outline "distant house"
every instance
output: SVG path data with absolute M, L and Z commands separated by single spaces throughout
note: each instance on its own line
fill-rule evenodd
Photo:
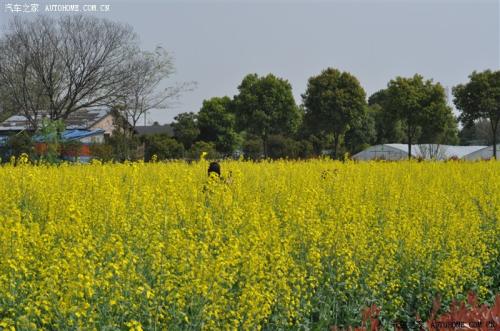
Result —
M 114 129 L 113 115 L 106 109 L 82 109 L 70 114 L 64 121 L 67 130 L 94 130 L 99 129 L 103 130 L 103 136 L 111 136 Z M 34 131 L 25 115 L 20 114 L 11 116 L 2 122 L 0 122 L 0 136 L 7 136 L 24 131 Z M 39 116 L 43 118 L 44 114 L 43 113 Z
M 170 137 L 174 137 L 174 130 L 172 126 L 173 125 L 167 124 L 161 125 L 157 122 L 156 121 L 153 125 L 147 126 L 136 126 L 135 129 L 137 135 L 142 136 L 148 136 L 157 134 L 161 134 L 166 135 Z
M 64 146 L 60 151 L 60 156 L 64 159 L 69 160 L 73 160 L 77 158 L 81 161 L 88 162 L 92 157 L 90 146 L 96 143 L 104 143 L 104 130 L 102 129 L 83 130 L 79 129 L 72 129 L 70 130 L 65 130 L 61 135 L 62 142 L 66 144 Z M 47 151 L 47 144 L 42 136 L 34 136 L 35 144 L 35 150 L 38 155 L 44 155 Z M 78 142 L 78 145 L 74 146 L 69 145 L 70 142 Z
M 77 157 L 81 160 L 91 159 L 90 145 L 96 143 L 104 143 L 106 138 L 112 135 L 114 128 L 114 117 L 107 109 L 82 109 L 70 114 L 64 121 L 66 129 L 61 135 L 62 142 L 77 142 L 80 144 L 78 150 L 61 150 L 61 156 L 64 158 L 73 159 Z M 15 135 L 25 131 L 33 133 L 35 131 L 28 120 L 24 115 L 13 115 L 0 123 L 0 145 L 5 144 L 9 136 Z M 42 155 L 47 151 L 47 145 L 43 137 L 36 135 L 33 138 L 35 145 L 35 150 L 37 154 Z M 42 112 L 41 118 L 44 118 Z

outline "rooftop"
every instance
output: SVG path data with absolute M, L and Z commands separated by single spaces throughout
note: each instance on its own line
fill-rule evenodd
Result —
M 439 151 L 449 158 L 455 156 L 460 158 L 466 155 L 474 152 L 488 146 L 459 146 L 449 145 L 427 144 L 417 144 L 412 146 L 412 155 L 416 157 L 426 153 L 425 148 L 432 149 L 436 151 L 439 149 Z M 385 144 L 383 145 L 395 148 L 404 152 L 404 153 L 408 153 L 408 144 Z
M 486 146 L 458 146 L 450 145 L 428 144 L 416 144 L 411 146 L 411 155 L 414 157 L 422 157 L 426 159 L 436 159 L 441 160 L 455 157 L 460 158 L 464 158 L 465 156 L 488 147 Z M 394 143 L 396 144 L 384 144 L 372 146 L 354 155 L 353 158 L 364 160 L 389 156 L 393 159 L 397 159 L 408 154 L 408 145 L 406 144 Z
M 87 129 L 91 127 L 107 115 L 108 115 L 108 109 L 82 109 L 70 114 L 66 120 L 64 121 L 67 129 Z M 29 129 L 30 127 L 28 119 L 23 115 L 13 115 L 8 118 L 4 121 L 0 123 L 0 131 L 20 131 Z M 43 112 L 37 116 L 41 118 L 46 117 L 46 113 Z

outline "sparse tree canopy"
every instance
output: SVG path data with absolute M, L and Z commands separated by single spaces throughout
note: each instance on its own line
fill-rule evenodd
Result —
M 82 108 L 110 105 L 122 96 L 134 73 L 127 69 L 126 63 L 134 55 L 138 53 L 137 38 L 130 26 L 91 16 L 75 15 L 65 15 L 57 19 L 46 16 L 39 16 L 34 19 L 25 19 L 17 17 L 10 22 L 9 29 L 0 40 L 0 84 L 7 99 L 3 104 L 25 114 L 31 123 L 36 127 L 41 110 L 47 111 L 50 119 L 64 119 L 70 114 Z
M 491 135 L 493 146 L 493 152 L 494 158 L 497 158 L 497 133 L 500 120 L 500 71 L 495 71 L 488 70 L 481 72 L 473 72 L 469 77 L 470 81 L 466 84 L 461 84 L 453 88 L 454 102 L 457 108 L 462 111 L 459 118 L 462 123 L 467 126 L 472 126 L 475 121 L 479 119 L 485 119 L 489 120 L 492 134 Z
M 354 76 L 347 72 L 342 72 L 336 69 L 328 68 L 319 75 L 309 78 L 307 89 L 304 95 L 302 96 L 306 110 L 305 119 L 310 127 L 318 134 L 332 134 L 334 138 L 334 154 L 336 158 L 337 156 L 340 140 L 349 128 L 359 122 L 363 116 L 364 108 L 366 104 L 366 95 L 358 80 Z
M 171 105 L 169 104 L 178 97 L 183 90 L 187 90 L 193 87 L 195 83 L 189 83 L 179 84 L 161 89 L 160 84 L 174 73 L 174 69 L 173 60 L 170 54 L 161 47 L 157 47 L 154 52 L 147 52 L 143 51 L 134 55 L 127 63 L 128 71 L 133 74 L 126 87 L 123 92 L 123 96 L 119 101 L 122 105 L 121 110 L 134 129 L 140 118 L 146 116 L 149 111 L 155 109 L 164 109 Z

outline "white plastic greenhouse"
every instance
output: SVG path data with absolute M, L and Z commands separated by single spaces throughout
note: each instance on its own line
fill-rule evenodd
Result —
M 430 144 L 411 145 L 411 155 L 416 158 L 443 160 L 453 158 L 464 159 L 468 159 L 467 156 L 485 150 L 484 155 L 488 153 L 487 149 L 493 147 L 483 146 L 458 146 Z M 408 158 L 408 144 L 382 144 L 373 146 L 372 146 L 354 155 L 352 159 L 359 160 L 403 160 Z M 477 159 L 481 159 L 480 155 Z
M 469 154 L 464 157 L 465 160 L 488 160 L 493 158 L 493 145 L 481 149 Z M 498 144 L 497 147 L 497 159 L 500 154 L 500 144 Z

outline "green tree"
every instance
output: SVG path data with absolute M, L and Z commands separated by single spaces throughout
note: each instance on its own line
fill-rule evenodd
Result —
M 480 119 L 485 119 L 489 120 L 492 135 L 493 153 L 494 158 L 497 159 L 497 132 L 500 121 L 500 71 L 495 71 L 488 70 L 481 72 L 474 71 L 469 77 L 469 82 L 465 84 L 461 84 L 453 88 L 454 102 L 456 106 L 461 112 L 459 119 L 465 126 L 472 126 L 474 122 Z
M 215 97 L 208 100 L 204 100 L 202 107 L 199 112 L 197 117 L 199 130 L 200 130 L 199 139 L 203 141 L 214 142 L 217 151 L 227 155 L 232 153 L 240 143 L 240 137 L 236 130 L 236 118 L 230 107 L 231 105 L 231 99 L 226 96 L 224 97 Z
M 215 148 L 215 144 L 213 142 L 197 141 L 196 142 L 192 144 L 191 148 L 187 153 L 187 157 L 190 159 L 194 160 L 198 160 L 203 152 L 207 153 L 205 157 L 207 159 L 214 159 L 219 157 L 219 155 L 216 150 Z
M 23 153 L 25 153 L 32 159 L 34 155 L 34 144 L 32 138 L 26 131 L 23 131 L 18 134 L 12 135 L 7 138 L 5 144 L 2 148 L 1 155 L 4 161 L 8 161 L 9 156 L 15 156 L 17 157 Z
M 172 125 L 174 132 L 175 138 L 185 146 L 183 147 L 187 150 L 190 149 L 192 145 L 197 139 L 200 133 L 197 122 L 197 115 L 192 112 L 178 114 L 174 119 L 176 121 Z
M 260 78 L 257 74 L 249 74 L 243 80 L 238 88 L 239 94 L 234 97 L 234 107 L 238 128 L 258 137 L 262 140 L 264 156 L 268 157 L 268 140 L 270 135 L 278 134 L 289 136 L 295 133 L 300 123 L 301 117 L 300 111 L 295 102 L 292 92 L 292 87 L 288 81 L 277 77 L 271 74 Z
M 246 159 L 249 159 L 256 160 L 262 157 L 263 155 L 263 143 L 261 138 L 250 134 L 246 134 L 245 137 L 242 147 L 243 152 Z
M 459 134 L 460 140 L 460 145 L 486 145 L 490 144 L 493 140 L 493 135 L 491 131 L 491 124 L 489 120 L 485 119 L 480 119 L 474 122 L 472 126 L 465 126 L 461 129 Z M 500 141 L 500 130 L 498 130 L 496 136 L 497 141 Z
M 334 156 L 338 158 L 338 151 L 340 142 L 344 135 L 355 123 L 361 119 L 366 102 L 366 95 L 357 78 L 347 72 L 342 72 L 336 69 L 330 68 L 322 71 L 320 75 L 312 77 L 309 79 L 306 91 L 302 96 L 305 108 L 306 108 L 305 119 L 310 127 L 314 130 L 316 135 L 321 134 L 332 134 L 334 143 Z
M 373 116 L 375 124 L 376 138 L 375 144 L 400 143 L 405 140 L 405 134 L 402 127 L 401 120 L 388 112 L 386 106 L 388 98 L 387 97 L 387 90 L 384 89 L 374 93 L 369 97 L 368 102 L 370 107 L 370 111 Z
M 94 143 L 89 145 L 90 151 L 92 158 L 97 159 L 103 162 L 107 162 L 112 161 L 114 157 L 113 150 L 113 146 L 108 143 Z
M 65 123 L 61 120 L 51 120 L 48 118 L 44 118 L 41 123 L 40 136 L 42 142 L 46 145 L 46 149 L 42 156 L 50 163 L 54 163 L 58 161 L 60 154 L 60 150 L 62 139 L 62 134 L 65 129 Z
M 144 138 L 145 148 L 145 161 L 150 161 L 153 155 L 157 156 L 159 160 L 170 159 L 175 159 L 182 158 L 184 154 L 184 147 L 181 143 L 174 139 L 166 135 L 156 134 L 151 136 Z
M 456 117 L 450 112 L 446 114 L 446 117 L 443 128 L 439 130 L 435 130 L 434 126 L 424 126 L 421 131 L 419 139 L 419 143 L 424 144 L 436 143 L 439 144 L 455 145 L 459 143 L 458 130 L 458 123 Z
M 370 107 L 366 106 L 360 119 L 354 123 L 350 129 L 345 133 L 344 142 L 348 152 L 351 154 L 357 153 L 375 143 L 376 139 L 375 116 L 373 109 Z
M 388 83 L 385 107 L 386 111 L 401 120 L 405 133 L 408 146 L 408 157 L 411 158 L 411 145 L 418 142 L 418 139 L 424 130 L 426 138 L 436 137 L 443 133 L 446 129 L 447 122 L 452 111 L 450 107 L 447 105 L 445 91 L 441 84 L 435 83 L 431 80 L 424 80 L 422 76 L 416 74 L 410 78 L 397 77 Z
M 297 156 L 302 159 L 306 159 L 311 157 L 314 156 L 314 148 L 313 143 L 309 140 L 303 139 L 305 140 L 301 140 L 297 141 L 298 147 L 298 154 Z
M 127 134 L 127 131 L 124 131 L 116 129 L 110 137 L 109 136 L 108 143 L 112 146 L 113 154 L 113 158 L 118 161 L 122 162 L 126 160 L 135 160 L 141 158 L 140 154 L 138 149 L 140 144 L 138 137 L 133 135 Z
M 303 146 L 295 140 L 289 137 L 285 137 L 281 135 L 270 135 L 268 143 L 269 153 L 269 157 L 274 159 L 285 158 L 298 158 L 300 155 L 300 150 Z

